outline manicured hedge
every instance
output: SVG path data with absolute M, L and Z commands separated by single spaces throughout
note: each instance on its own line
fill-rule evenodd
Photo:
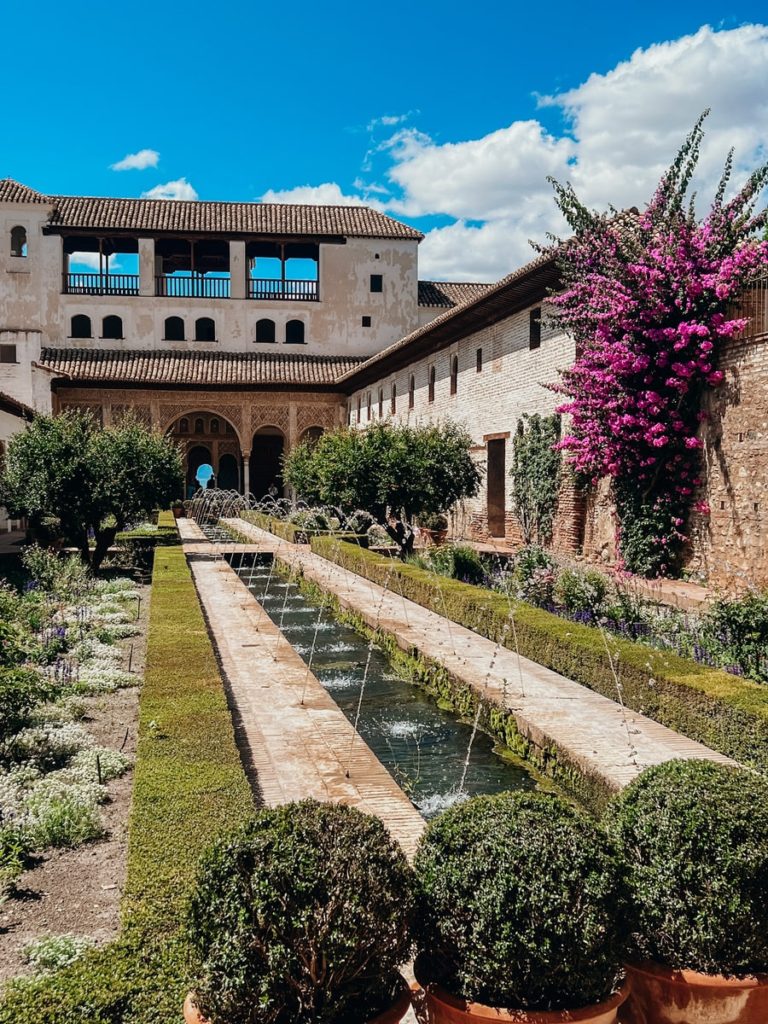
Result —
M 178 546 L 159 548 L 155 553 L 146 673 L 140 700 L 139 738 L 130 824 L 127 880 L 122 906 L 123 928 L 120 938 L 51 976 L 11 986 L 0 1004 L 0 1024 L 123 1024 L 166 1024 L 180 1019 L 180 1006 L 189 981 L 188 943 L 178 927 L 200 853 L 219 831 L 245 820 L 253 810 L 252 798 L 235 743 L 231 719 L 216 661 L 182 548 Z
M 768 770 L 768 688 L 640 643 L 608 636 L 607 641 L 618 671 L 624 704 L 755 769 Z M 508 647 L 515 648 L 509 621 L 509 603 L 504 595 L 433 574 L 325 536 L 311 541 L 314 552 L 372 581 L 388 585 L 410 599 L 495 641 L 502 637 Z M 513 604 L 520 654 L 615 700 L 617 693 L 603 634 L 594 627 L 577 624 L 519 601 Z
M 295 544 L 309 544 L 313 538 L 328 536 L 328 531 L 310 529 L 255 511 L 245 511 L 240 513 L 240 518 L 247 522 L 273 534 L 282 539 Z M 367 535 L 363 534 L 359 535 L 349 533 L 342 536 L 363 546 L 367 546 Z

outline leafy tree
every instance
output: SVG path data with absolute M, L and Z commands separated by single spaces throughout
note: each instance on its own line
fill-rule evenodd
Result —
M 0 483 L 0 499 L 14 515 L 28 516 L 33 530 L 55 517 L 64 540 L 77 546 L 85 563 L 97 571 L 117 533 L 130 522 L 148 514 L 155 508 L 165 506 L 179 493 L 182 483 L 182 465 L 179 449 L 170 439 L 148 429 L 135 419 L 125 419 L 118 425 L 102 430 L 92 415 L 76 411 L 68 411 L 56 416 L 37 416 L 27 430 L 14 436 L 9 443 L 4 474 Z M 89 530 L 95 535 L 96 545 L 92 555 L 89 544 Z
M 733 160 L 730 154 L 708 215 L 700 222 L 687 195 L 699 158 L 704 116 L 695 125 L 644 211 L 595 213 L 583 206 L 571 186 L 554 183 L 557 203 L 574 235 L 551 250 L 557 256 L 565 287 L 552 301 L 558 322 L 576 341 L 577 358 L 557 388 L 568 400 L 557 410 L 571 417 L 569 431 L 560 444 L 578 473 L 595 480 L 606 475 L 612 479 L 618 514 L 618 542 L 625 566 L 634 572 L 655 577 L 679 566 L 686 518 L 701 484 L 701 447 L 702 397 L 708 388 L 721 386 L 725 375 L 716 367 L 723 343 L 744 328 L 748 319 L 733 315 L 731 304 L 750 283 L 768 270 L 768 243 L 758 236 L 766 225 L 767 211 L 754 212 L 763 188 L 768 182 L 768 163 L 761 165 L 733 197 L 725 200 Z
M 561 454 L 556 447 L 560 439 L 559 416 L 524 415 L 519 421 L 513 444 L 513 465 L 511 471 L 513 482 L 512 494 L 515 513 L 520 524 L 525 545 L 535 544 L 546 544 L 551 538 L 559 490 Z
M 420 516 L 446 512 L 458 501 L 477 494 L 482 477 L 470 454 L 471 438 L 465 429 L 452 422 L 419 426 L 393 426 L 387 423 L 375 423 L 363 430 L 345 428 L 300 445 L 289 453 L 284 461 L 284 478 L 307 502 L 336 506 L 346 513 L 359 509 L 369 511 L 399 545 L 403 557 L 413 550 L 413 520 Z

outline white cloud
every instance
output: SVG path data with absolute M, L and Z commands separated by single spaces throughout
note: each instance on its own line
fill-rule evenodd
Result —
M 158 163 L 160 155 L 157 151 L 150 149 L 143 149 L 135 153 L 126 155 L 124 158 L 109 167 L 114 171 L 139 170 L 156 167 Z
M 337 183 L 328 182 L 316 186 L 306 185 L 284 190 L 269 190 L 261 196 L 261 201 L 267 203 L 279 203 L 321 205 L 368 206 L 381 209 L 382 205 L 380 201 L 366 198 L 365 195 L 357 195 L 345 194 Z
M 176 180 L 168 182 L 164 184 L 160 184 L 142 193 L 140 198 L 150 199 L 173 200 L 198 200 L 198 194 L 191 184 L 184 177 Z
M 705 26 L 691 35 L 639 49 L 607 73 L 593 74 L 579 86 L 560 95 L 540 98 L 539 105 L 561 111 L 564 126 L 557 132 L 534 119 L 516 121 L 481 138 L 439 143 L 417 129 L 403 125 L 408 115 L 392 116 L 389 137 L 369 147 L 361 169 L 369 174 L 374 161 L 388 160 L 384 183 L 364 185 L 359 178 L 350 196 L 333 182 L 265 194 L 264 200 L 344 204 L 363 203 L 407 219 L 439 214 L 453 222 L 429 231 L 419 250 L 421 277 L 497 280 L 534 255 L 526 240 L 545 241 L 547 232 L 562 233 L 566 230 L 546 176 L 572 181 L 584 202 L 597 208 L 643 206 L 702 110 L 711 108 L 694 189 L 701 195 L 702 212 L 713 194 L 729 148 L 736 147 L 733 183 L 739 186 L 748 172 L 768 157 L 768 25 L 749 25 L 719 32 Z M 368 127 L 386 126 L 387 118 L 376 118 Z

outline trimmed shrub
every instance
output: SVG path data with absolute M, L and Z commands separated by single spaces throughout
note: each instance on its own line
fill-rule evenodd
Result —
M 607 641 L 620 681 L 625 705 L 746 764 L 764 771 L 768 770 L 768 688 L 668 652 L 633 641 L 609 636 Z M 406 597 L 486 637 L 513 647 L 514 641 L 509 629 L 510 605 L 506 595 L 436 576 L 412 565 L 396 563 L 392 559 L 331 538 L 313 538 L 311 547 L 316 553 L 378 584 L 387 584 Z M 546 611 L 520 603 L 513 605 L 519 653 L 614 700 L 617 696 L 616 683 L 606 650 L 606 641 L 597 628 L 573 622 Z
M 554 590 L 555 601 L 571 613 L 590 612 L 599 613 L 606 598 L 608 590 L 608 581 L 602 574 L 595 570 L 590 569 L 580 570 L 565 568 L 558 574 Z
M 389 1006 L 400 984 L 396 969 L 408 960 L 411 950 L 410 927 L 413 904 L 412 873 L 402 852 L 379 820 L 346 806 L 308 800 L 261 811 L 233 837 L 220 840 L 204 855 L 189 912 L 189 930 L 202 963 L 196 999 L 202 1012 L 216 1024 L 302 1024 L 309 1021 L 362 1022 Z
M 648 769 L 609 806 L 605 820 L 626 864 L 632 909 L 635 956 L 653 959 L 673 968 L 728 975 L 749 974 L 768 971 L 768 781 L 742 769 L 699 760 L 676 760 Z
M 623 894 L 617 863 L 603 835 L 591 820 L 551 794 L 517 792 L 474 798 L 453 807 L 431 823 L 422 838 L 414 864 L 421 903 L 419 944 L 427 969 L 454 995 L 494 1006 L 536 1010 L 576 1009 L 605 999 L 618 988 L 623 947 L 621 926 Z

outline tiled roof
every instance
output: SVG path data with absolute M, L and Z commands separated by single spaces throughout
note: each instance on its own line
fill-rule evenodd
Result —
M 0 391 L 0 409 L 10 413 L 21 418 L 30 419 L 35 415 L 35 410 L 12 396 Z
M 232 353 L 204 351 L 127 351 L 46 348 L 42 350 L 39 365 L 75 383 L 137 383 L 153 385 L 237 386 L 285 385 L 333 385 L 337 377 L 353 369 L 364 360 L 358 358 L 276 353 Z
M 17 203 L 35 203 L 39 204 L 50 203 L 50 199 L 44 195 L 26 186 L 11 179 L 0 179 L 0 202 Z
M 418 305 L 424 307 L 434 307 L 451 308 L 477 297 L 494 286 L 489 283 L 418 281 Z
M 551 252 L 544 252 L 474 297 L 444 312 L 339 377 L 338 382 L 349 388 L 374 379 L 396 365 L 421 356 L 420 348 L 433 350 L 444 346 L 463 334 L 471 333 L 483 326 L 501 319 L 542 291 L 557 286 L 559 275 L 555 259 Z
M 41 195 L 9 179 L 0 181 L 0 201 L 51 203 L 55 207 L 50 223 L 59 228 L 142 231 L 155 233 L 176 232 L 294 236 L 330 236 L 421 239 L 423 235 L 411 227 L 365 206 L 328 206 L 314 205 L 194 201 Z

